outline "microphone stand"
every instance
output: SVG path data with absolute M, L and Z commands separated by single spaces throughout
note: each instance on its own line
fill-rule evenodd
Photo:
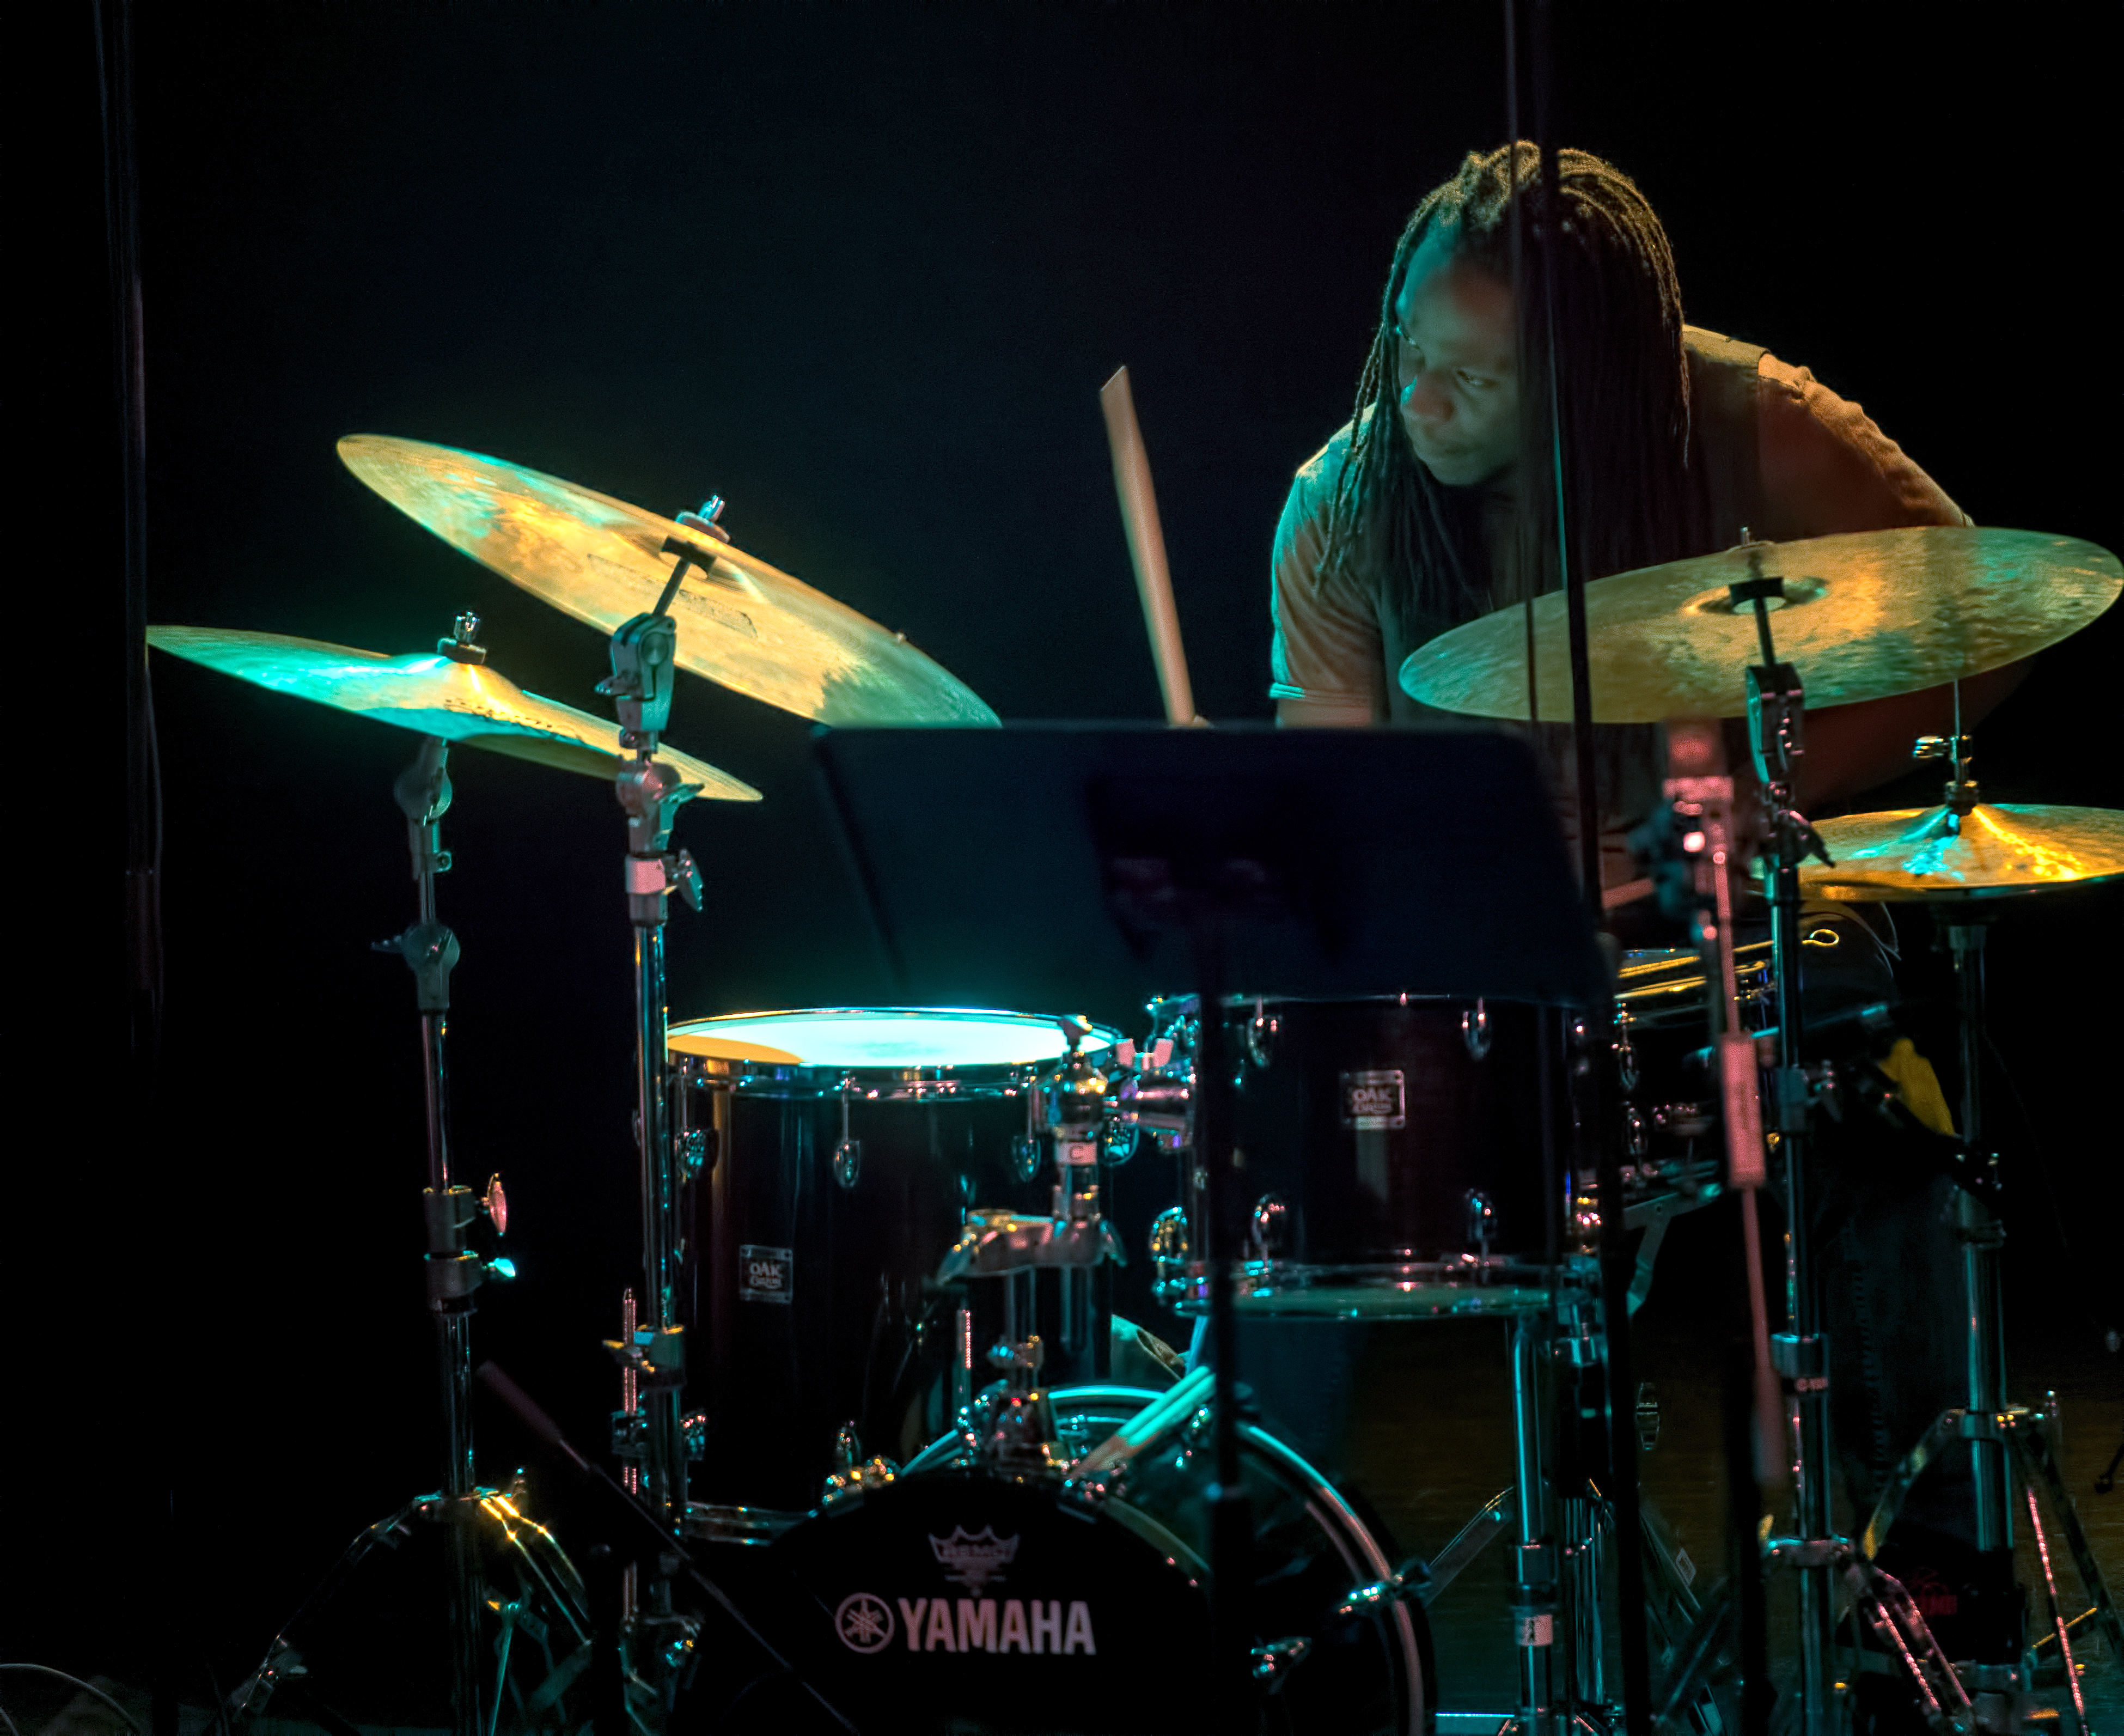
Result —
M 1600 1320 L 1604 1353 L 1607 1491 L 1614 1512 L 1624 1724 L 1631 1736 L 1652 1736 L 1652 1714 L 1636 1435 L 1627 1298 L 1634 1273 L 1627 1243 L 1618 1125 L 1604 1064 L 1586 1069 L 1588 1103 L 1578 1129 L 1578 1168 L 1593 1169 L 1599 1216 Z M 1572 683 L 1575 788 L 1581 887 L 1595 930 L 1606 933 L 1584 576 L 1572 551 L 1558 320 L 1556 264 L 1562 214 L 1558 154 L 1551 134 L 1552 0 L 1534 0 L 1530 61 L 1544 238 L 1539 253 L 1544 372 L 1556 553 L 1565 595 Z M 1535 1689 L 1548 1676 L 1547 1663 L 1530 1655 L 1530 1646 L 1548 1644 L 1556 1599 L 1555 1541 L 1547 1536 L 1521 1538 L 1520 1582 L 1515 1602 L 1522 1634 L 1522 1736 L 1541 1736 L 1553 1715 L 1541 1706 Z M 1586 1009 L 1584 1041 L 1614 1028 L 1612 994 L 1605 992 L 1599 1004 Z M 1517 112 L 1516 14 L 1507 2 L 1511 107 Z M 1526 285 L 1514 283 L 1525 353 Z M 1515 177 L 1517 138 L 1511 141 Z

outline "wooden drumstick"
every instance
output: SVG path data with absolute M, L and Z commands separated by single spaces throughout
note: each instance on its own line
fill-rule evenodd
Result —
M 1124 365 L 1104 384 L 1099 393 L 1107 425 L 1119 502 L 1168 722 L 1174 724 L 1200 724 L 1205 722 L 1196 713 L 1148 459 L 1135 409 L 1127 368 Z

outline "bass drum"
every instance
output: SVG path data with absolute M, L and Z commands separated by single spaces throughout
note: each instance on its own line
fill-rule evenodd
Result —
M 789 1588 L 775 1634 L 798 1672 L 856 1728 L 981 1736 L 1053 1731 L 1158 1736 L 1199 1726 L 1205 1708 L 1201 1665 L 1209 1649 L 1209 1491 L 1214 1447 L 1207 1409 L 1136 1456 L 1111 1493 L 1089 1503 L 1048 1481 L 1010 1479 L 984 1468 L 958 1433 L 931 1444 L 893 1483 L 834 1501 L 782 1536 L 767 1557 Z M 1434 1703 L 1424 1614 L 1412 1597 L 1374 1596 L 1355 1615 L 1337 1613 L 1352 1593 L 1388 1579 L 1393 1568 L 1384 1550 L 1335 1489 L 1300 1456 L 1262 1428 L 1240 1430 L 1244 1482 L 1252 1506 L 1254 1583 L 1251 1611 L 1258 1672 L 1272 1648 L 1276 1687 L 1259 1700 L 1265 1731 L 1414 1734 Z M 839 1726 L 783 1674 L 740 1681 L 702 1672 L 682 1703 L 672 1729 L 811 1734 Z M 1158 1396 L 1149 1390 L 1096 1385 L 1050 1392 L 1064 1451 L 1078 1459 Z

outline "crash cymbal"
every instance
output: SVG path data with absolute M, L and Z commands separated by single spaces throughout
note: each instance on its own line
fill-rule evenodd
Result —
M 437 535 L 555 607 L 607 633 L 653 606 L 677 561 L 664 545 L 674 537 L 700 551 L 671 606 L 679 666 L 713 681 L 798 715 L 829 724 L 995 725 L 997 716 L 964 685 L 896 634 L 760 560 L 632 505 L 500 459 L 410 440 L 356 434 L 338 442 L 341 458 L 360 480 Z
M 2124 876 L 2124 812 L 2075 807 L 1979 803 L 1959 819 L 1947 807 L 1880 812 L 1824 820 L 1816 826 L 1835 864 L 1809 861 L 1799 871 L 1803 891 L 1840 901 L 1947 901 L 2005 896 L 2098 882 Z
M 1918 527 L 1755 544 L 1601 578 L 1586 586 L 1594 720 L 1609 723 L 1649 722 L 1680 716 L 1729 717 L 1746 713 L 1745 667 L 1761 661 L 1752 608 L 1732 604 L 1727 587 L 1762 573 L 1783 577 L 1787 595 L 1769 614 L 1778 656 L 1800 673 L 1808 707 L 1820 708 L 1924 689 L 2015 661 L 2068 637 L 2101 614 L 2124 588 L 2124 568 L 2110 552 L 2079 539 L 2032 532 L 1962 527 Z M 1516 720 L 1528 717 L 1525 609 L 1515 605 L 1454 628 L 1410 653 L 1398 672 L 1403 689 L 1419 701 L 1450 712 Z M 1539 717 L 1567 722 L 1572 715 L 1565 596 L 1553 591 L 1534 603 Z
M 491 668 L 437 653 L 394 656 L 282 635 L 233 629 L 160 626 L 148 628 L 148 642 L 174 656 L 278 691 L 427 735 L 607 779 L 613 777 L 621 755 L 617 725 L 520 689 Z M 665 746 L 657 754 L 709 799 L 750 802 L 761 799 L 759 791 L 704 761 Z

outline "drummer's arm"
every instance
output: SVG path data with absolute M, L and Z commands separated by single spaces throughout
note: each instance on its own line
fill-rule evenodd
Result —
M 1387 720 L 1382 637 L 1375 610 L 1347 577 L 1320 577 L 1326 552 L 1328 499 L 1332 477 L 1331 454 L 1339 454 L 1339 440 L 1298 473 L 1278 525 L 1272 562 L 1272 697 L 1279 723 L 1285 726 L 1362 727 Z
M 1754 533 L 1774 540 L 1922 525 L 1967 525 L 1971 519 L 1852 402 L 1843 399 L 1801 369 L 1766 354 L 1760 369 L 1758 430 L 1767 523 Z M 1888 699 L 1808 712 L 1797 803 L 1803 812 L 1848 800 L 1909 771 L 1912 743 L 1921 734 L 1947 735 L 1953 731 L 1954 689 L 1943 686 Z M 2000 703 L 2029 671 L 2026 661 L 1962 682 L 1962 726 L 1968 730 Z

